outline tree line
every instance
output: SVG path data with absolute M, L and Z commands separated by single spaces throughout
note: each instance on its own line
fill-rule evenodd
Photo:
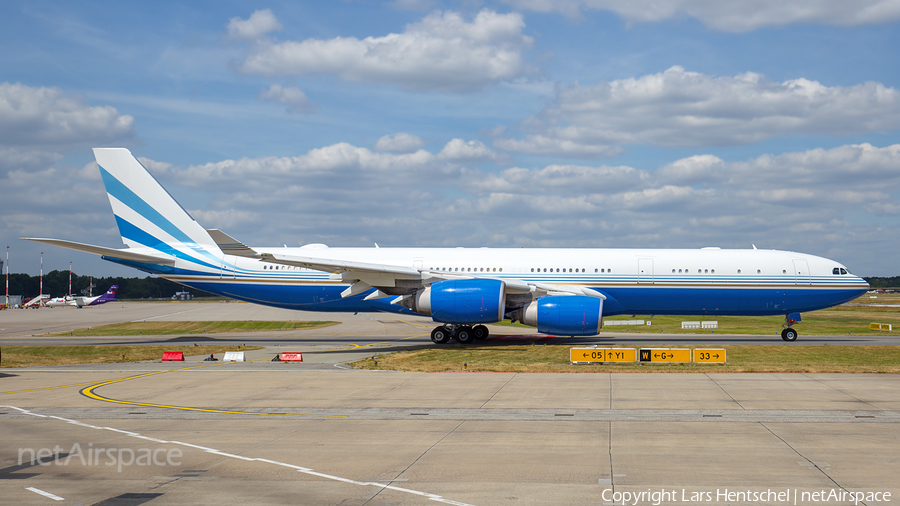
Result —
M 872 288 L 900 288 L 900 276 L 894 276 L 892 277 L 865 277 L 864 279 L 869 283 Z
M 105 292 L 113 285 L 118 285 L 117 299 L 168 298 L 179 291 L 188 290 L 196 297 L 213 296 L 212 294 L 191 288 L 189 289 L 179 284 L 157 277 L 133 278 L 117 277 L 93 277 L 93 296 L 99 295 Z M 37 296 L 40 292 L 40 276 L 9 273 L 9 295 L 22 295 L 27 299 Z M 43 275 L 43 293 L 56 297 L 61 297 L 68 294 L 68 284 L 69 274 L 68 270 L 54 270 Z M 72 295 L 87 295 L 91 277 L 78 275 L 72 272 Z M 0 295 L 4 294 L 6 288 L 1 288 Z M 4 279 L 0 283 L 5 283 Z

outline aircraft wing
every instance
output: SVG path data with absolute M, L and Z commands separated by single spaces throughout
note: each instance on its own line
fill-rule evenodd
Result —
M 277 253 L 258 252 L 240 241 L 217 229 L 206 230 L 224 253 L 259 259 L 264 262 L 293 266 L 331 273 L 339 275 L 341 281 L 351 283 L 351 286 L 342 292 L 342 297 L 356 295 L 376 287 L 377 291 L 365 299 L 381 298 L 390 295 L 404 295 L 414 290 L 442 280 L 461 279 L 500 279 L 505 283 L 507 292 L 513 294 L 534 294 L 537 298 L 548 294 L 561 295 L 586 295 L 606 299 L 603 295 L 585 286 L 532 283 L 518 279 L 505 277 L 501 278 L 489 275 L 463 275 L 427 270 L 420 270 L 410 267 L 281 254 Z
M 507 292 L 523 294 L 532 293 L 538 296 L 550 294 L 557 295 L 586 295 L 605 299 L 605 296 L 586 286 L 574 285 L 555 285 L 540 283 L 533 283 L 513 278 L 499 278 L 488 275 L 457 275 L 427 270 L 420 270 L 402 266 L 367 263 L 267 253 L 261 253 L 260 259 L 267 262 L 295 266 L 339 274 L 342 281 L 353 283 L 342 293 L 343 297 L 354 295 L 373 288 L 378 288 L 379 292 L 367 297 L 372 299 L 388 295 L 380 290 L 392 292 L 391 288 L 401 287 L 416 288 L 440 281 L 454 279 L 500 279 L 505 283 Z M 414 280 L 416 287 L 408 282 Z
M 263 261 L 306 268 L 338 274 L 351 273 L 383 275 L 385 274 L 404 279 L 421 279 L 421 272 L 416 269 L 407 267 L 368 263 L 297 256 L 266 253 L 261 253 L 260 257 Z
M 22 238 L 22 239 L 89 253 L 100 255 L 106 257 L 149 263 L 167 265 L 173 265 L 175 262 L 175 258 L 161 253 L 158 255 L 154 254 L 138 253 L 129 248 L 121 249 L 116 249 L 57 239 L 41 238 Z

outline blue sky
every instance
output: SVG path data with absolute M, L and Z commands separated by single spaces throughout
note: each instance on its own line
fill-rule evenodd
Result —
M 54 237 L 119 247 L 121 243 L 89 148 L 100 146 L 128 146 L 200 223 L 256 245 L 323 243 L 335 246 L 650 247 L 751 247 L 789 249 L 836 258 L 861 275 L 897 275 L 900 215 L 900 61 L 900 1 L 775 1 L 637 0 L 626 4 L 604 0 L 465 2 L 403 0 L 391 2 L 4 2 L 0 12 L 0 237 L 11 246 L 12 271 L 37 273 L 40 248 L 18 237 Z M 66 268 L 71 259 L 78 273 L 100 275 L 136 273 L 85 254 L 45 247 L 45 270 Z

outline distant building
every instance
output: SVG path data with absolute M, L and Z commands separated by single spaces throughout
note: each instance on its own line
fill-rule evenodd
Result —
M 9 295 L 9 302 L 8 307 L 14 307 L 22 305 L 23 295 Z M 0 295 L 0 306 L 3 306 L 7 304 L 6 297 L 5 295 Z

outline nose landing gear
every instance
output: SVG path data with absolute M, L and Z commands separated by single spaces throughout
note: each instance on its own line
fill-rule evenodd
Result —
M 796 340 L 798 336 L 797 331 L 792 328 L 792 325 L 802 320 L 799 313 L 793 313 L 786 315 L 781 336 L 784 341 L 792 342 Z
M 786 328 L 782 330 L 781 336 L 783 340 L 791 342 L 796 340 L 798 335 L 796 331 L 792 328 Z

